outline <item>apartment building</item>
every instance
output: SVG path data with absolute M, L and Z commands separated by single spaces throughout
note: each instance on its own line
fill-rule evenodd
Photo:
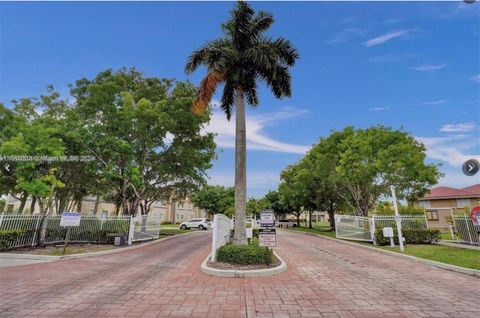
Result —
M 480 205 L 480 184 L 476 184 L 465 188 L 439 187 L 434 188 L 423 197 L 418 200 L 414 205 L 418 207 L 422 207 L 426 209 L 426 216 L 430 228 L 447 229 L 449 225 L 448 218 L 451 217 L 453 212 L 461 212 L 465 210 L 471 210 L 472 208 Z
M 194 205 L 188 198 L 182 202 L 174 202 L 157 201 L 152 204 L 150 213 L 158 213 L 162 222 L 167 222 L 178 223 L 195 218 L 207 217 L 207 214 L 202 210 L 194 206 Z M 94 216 L 111 216 L 116 215 L 116 211 L 115 204 L 104 200 L 100 198 L 95 214 L 95 208 L 97 197 L 95 196 L 85 196 L 82 201 L 80 211 L 83 215 Z M 5 210 L 10 213 L 18 211 L 20 207 L 20 201 L 10 196 L 7 199 Z M 28 198 L 25 207 L 25 213 L 29 213 L 31 202 L 31 198 Z M 39 213 L 38 205 L 35 205 L 34 214 Z

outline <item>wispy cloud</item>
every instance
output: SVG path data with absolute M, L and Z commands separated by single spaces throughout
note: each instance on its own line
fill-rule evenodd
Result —
M 411 67 L 412 70 L 423 72 L 432 72 L 440 70 L 448 66 L 449 65 L 445 63 L 439 64 L 435 64 L 427 63 L 415 67 Z
M 424 105 L 428 106 L 429 105 L 438 105 L 443 104 L 449 102 L 446 100 L 441 99 L 439 100 L 435 100 L 429 101 L 413 104 L 411 105 L 413 106 L 415 106 L 420 105 L 418 106 Z
M 396 38 L 403 37 L 405 37 L 411 31 L 405 30 L 398 30 L 396 31 L 392 31 L 388 33 L 379 36 L 364 42 L 364 46 L 369 47 L 379 45 Z
M 440 99 L 436 100 L 434 100 L 422 102 L 407 104 L 403 104 L 389 105 L 373 107 L 368 110 L 373 111 L 384 111 L 389 110 L 393 108 L 403 108 L 407 107 L 424 106 L 432 106 L 444 104 L 448 102 L 448 100 Z
M 247 137 L 247 149 L 279 152 L 301 154 L 305 153 L 311 146 L 286 143 L 269 137 L 265 133 L 265 127 L 276 125 L 280 121 L 305 114 L 306 110 L 301 110 L 289 108 L 284 108 L 283 110 L 266 114 L 258 115 L 247 115 L 247 129 L 246 133 Z M 234 115 L 229 122 L 221 110 L 215 109 L 209 124 L 205 127 L 205 131 L 217 134 L 215 141 L 219 147 L 231 148 L 235 148 L 235 120 Z
M 480 83 L 480 74 L 477 75 L 472 77 L 471 80 L 476 82 Z
M 471 122 L 467 123 L 451 124 L 446 124 L 441 127 L 440 130 L 442 132 L 456 133 L 461 132 L 469 132 L 475 129 L 476 127 L 475 123 Z
M 370 111 L 374 111 L 378 112 L 381 111 L 385 111 L 391 108 L 391 106 L 378 106 L 380 107 L 376 107 L 370 108 Z
M 359 36 L 364 35 L 365 32 L 363 30 L 356 28 L 345 28 L 330 39 L 329 39 L 324 43 L 337 45 L 343 43 L 344 43 L 348 41 L 352 38 L 356 36 Z
M 470 139 L 467 135 L 452 135 L 454 136 L 436 137 L 416 137 L 417 140 L 421 142 L 426 146 L 427 150 L 426 152 L 428 157 L 435 160 L 446 163 L 453 167 L 457 168 L 461 167 L 464 162 L 472 158 L 480 159 L 480 154 L 475 154 L 470 151 L 473 149 L 478 151 L 478 140 L 474 139 Z

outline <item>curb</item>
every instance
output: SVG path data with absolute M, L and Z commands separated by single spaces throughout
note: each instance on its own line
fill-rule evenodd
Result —
M 4 258 L 15 259 L 22 259 L 59 261 L 57 260 L 77 259 L 98 256 L 112 254 L 120 252 L 128 251 L 149 246 L 181 236 L 187 235 L 191 235 L 195 233 L 201 233 L 196 231 L 186 233 L 178 234 L 169 236 L 149 242 L 125 247 L 116 248 L 108 250 L 95 252 L 83 253 L 60 256 L 41 255 L 33 254 L 7 253 L 0 253 L 0 259 Z
M 218 277 L 232 278 L 255 277 L 262 277 L 275 275 L 283 272 L 287 269 L 287 265 L 279 255 L 275 252 L 273 252 L 276 257 L 280 260 L 281 264 L 278 266 L 273 268 L 252 270 L 231 270 L 218 269 L 207 266 L 207 263 L 210 257 L 210 253 L 206 258 L 201 264 L 200 271 L 205 274 Z
M 480 270 L 471 269 L 430 260 L 423 259 L 418 257 L 402 254 L 395 252 L 381 249 L 356 243 L 329 237 L 323 236 L 319 234 L 302 232 L 299 231 L 295 233 L 300 233 L 318 237 L 337 242 L 344 244 L 358 247 L 370 250 L 376 252 L 385 254 L 414 261 L 435 267 L 446 270 L 448 270 L 477 277 L 480 277 Z M 294 230 L 290 232 L 295 232 Z

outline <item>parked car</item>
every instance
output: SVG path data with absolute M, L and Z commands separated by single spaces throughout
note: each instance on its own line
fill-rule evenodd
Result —
M 296 227 L 297 225 L 296 223 L 290 220 L 284 219 L 286 220 L 278 220 L 275 222 L 275 226 L 278 227 L 288 227 L 288 228 L 292 227 Z
M 206 229 L 210 228 L 211 224 L 209 220 L 205 218 L 198 218 L 196 219 L 192 219 L 188 221 L 180 223 L 180 229 L 184 230 L 194 228 L 196 228 L 200 230 L 208 230 Z

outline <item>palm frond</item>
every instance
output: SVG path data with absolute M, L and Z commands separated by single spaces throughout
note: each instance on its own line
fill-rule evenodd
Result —
M 249 31 L 252 19 L 254 15 L 254 11 L 249 4 L 243 1 L 238 1 L 236 6 L 232 13 L 231 19 L 233 23 L 230 24 L 231 28 L 230 32 L 234 46 L 237 50 L 242 51 L 248 43 L 249 37 Z
M 224 87 L 220 105 L 221 109 L 225 112 L 227 119 L 228 120 L 230 120 L 233 106 L 234 105 L 235 91 L 235 86 L 233 82 L 228 80 L 227 80 Z
M 250 30 L 250 36 L 255 37 L 260 35 L 264 32 L 269 29 L 270 26 L 274 23 L 274 19 L 272 14 L 269 12 L 263 11 L 259 11 L 251 23 Z
M 224 74 L 215 71 L 207 74 L 207 75 L 202 81 L 197 95 L 197 99 L 193 102 L 192 111 L 196 114 L 203 113 L 210 102 L 213 95 L 218 85 L 224 80 L 225 76 Z

